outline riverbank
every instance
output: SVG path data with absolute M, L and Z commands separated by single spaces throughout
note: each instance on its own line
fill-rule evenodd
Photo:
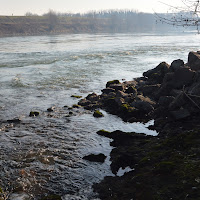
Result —
M 100 108 L 104 109 L 113 114 L 120 116 L 124 121 L 133 122 L 145 122 L 152 119 L 155 120 L 154 126 L 148 127 L 158 131 L 159 135 L 155 137 L 132 133 L 125 133 L 121 131 L 108 132 L 103 130 L 96 132 L 100 135 L 114 139 L 111 144 L 114 148 L 111 153 L 111 170 L 116 175 L 119 169 L 128 167 L 133 170 L 120 177 L 106 177 L 101 183 L 94 185 L 95 191 L 99 193 L 101 199 L 133 199 L 144 200 L 149 199 L 155 200 L 160 199 L 164 200 L 173 199 L 191 199 L 195 200 L 200 198 L 199 186 L 199 168 L 200 164 L 199 157 L 199 151 L 200 129 L 199 125 L 200 103 L 199 104 L 200 92 L 199 88 L 200 80 L 199 76 L 200 62 L 200 56 L 199 52 L 190 52 L 186 65 L 181 59 L 173 61 L 170 65 L 164 62 L 159 64 L 157 67 L 144 73 L 143 77 L 135 79 L 133 81 L 120 83 L 118 80 L 108 82 L 103 90 L 101 95 L 91 94 L 78 103 L 86 109 L 92 110 Z

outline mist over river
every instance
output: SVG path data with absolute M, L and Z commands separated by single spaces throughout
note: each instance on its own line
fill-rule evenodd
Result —
M 181 59 L 186 62 L 189 51 L 199 51 L 200 43 L 199 36 L 194 33 L 170 33 L 166 34 L 152 33 L 144 33 L 142 34 L 103 34 L 99 35 L 85 34 L 54 35 L 46 36 L 8 37 L 0 38 L 0 186 L 11 199 L 38 199 L 43 195 L 52 193 L 62 195 L 63 200 L 78 199 L 98 199 L 91 189 L 92 184 L 100 181 L 106 176 L 114 176 L 110 169 L 109 154 L 112 148 L 109 144 L 110 140 L 96 134 L 97 130 L 104 129 L 110 131 L 118 130 L 156 135 L 156 133 L 147 129 L 148 125 L 154 122 L 144 125 L 137 123 L 125 123 L 119 118 L 104 112 L 105 117 L 100 119 L 94 118 L 89 110 L 77 109 L 69 110 L 68 108 L 77 103 L 78 99 L 72 98 L 71 95 L 79 95 L 84 97 L 93 92 L 100 94 L 107 81 L 115 79 L 128 80 L 141 76 L 143 72 L 155 67 L 161 62 L 165 61 L 170 64 L 174 59 Z M 81 158 L 91 153 L 103 153 L 108 157 L 103 164 L 86 161 Z M 29 117 L 30 111 L 39 111 L 40 115 L 36 117 Z M 8 123 L 7 120 L 20 119 L 22 123 Z M 49 113 L 46 108 L 55 107 L 54 112 Z M 69 117 L 69 111 L 73 113 Z

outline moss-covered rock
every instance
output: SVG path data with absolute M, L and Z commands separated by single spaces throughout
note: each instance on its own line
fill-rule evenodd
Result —
M 76 95 L 71 95 L 71 97 L 75 98 L 79 98 L 77 99 L 82 98 L 82 96 Z
M 37 111 L 31 111 L 29 115 L 31 117 L 39 116 L 40 113 Z
M 104 117 L 103 113 L 98 110 L 96 110 L 93 114 L 93 116 L 97 118 Z
M 75 108 L 80 108 L 82 106 L 75 104 L 74 103 L 72 107 Z
M 111 80 L 113 81 L 108 81 L 106 85 L 106 88 L 110 86 L 111 85 L 116 84 L 120 84 L 120 81 L 118 80 Z

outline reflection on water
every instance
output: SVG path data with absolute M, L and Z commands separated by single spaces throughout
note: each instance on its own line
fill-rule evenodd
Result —
M 157 65 L 163 61 L 171 62 L 179 58 L 186 61 L 188 52 L 199 48 L 197 35 L 185 35 L 131 34 L 99 35 L 82 35 L 71 35 L 18 37 L 0 38 L 0 146 L 0 185 L 6 191 L 12 191 L 11 199 L 24 199 L 28 194 L 28 199 L 36 199 L 41 195 L 48 193 L 54 193 L 63 194 L 63 199 L 96 199 L 91 187 L 92 183 L 102 180 L 104 176 L 113 175 L 110 170 L 109 154 L 112 149 L 109 144 L 110 140 L 96 134 L 97 130 L 104 129 L 110 131 L 119 130 L 156 135 L 155 131 L 151 131 L 146 128 L 154 122 L 152 121 L 144 125 L 139 123 L 124 123 L 117 117 L 104 112 L 105 118 L 95 119 L 90 112 L 79 109 L 70 110 L 66 107 L 75 104 L 79 101 L 70 97 L 74 94 L 85 96 L 91 92 L 100 93 L 108 80 L 117 79 L 131 80 L 135 77 L 141 76 L 143 72 Z M 81 158 L 90 153 L 103 153 L 108 157 L 103 164 L 85 161 Z M 28 116 L 31 110 L 40 112 L 40 116 L 32 118 Z M 13 124 L 6 121 L 19 117 L 21 123 Z M 49 112 L 45 110 L 51 106 L 55 106 L 55 112 Z

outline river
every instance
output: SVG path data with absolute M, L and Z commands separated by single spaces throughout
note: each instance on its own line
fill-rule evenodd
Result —
M 144 33 L 142 34 L 77 34 L 42 36 L 10 37 L 0 38 L 0 186 L 11 199 L 37 199 L 46 194 L 56 193 L 62 195 L 63 200 L 82 199 L 98 199 L 91 189 L 92 184 L 100 181 L 106 176 L 113 176 L 110 167 L 109 154 L 112 149 L 109 144 L 109 139 L 98 136 L 96 132 L 101 129 L 112 131 L 117 130 L 130 131 L 154 135 L 158 134 L 147 129 L 150 122 L 145 125 L 137 123 L 125 123 L 117 117 L 104 112 L 105 118 L 95 119 L 90 112 L 82 109 L 68 110 L 72 105 L 77 103 L 78 99 L 72 98 L 71 95 L 80 95 L 84 97 L 91 92 L 101 93 L 107 81 L 115 79 L 124 80 L 131 80 L 135 77 L 141 76 L 143 72 L 156 66 L 163 61 L 170 63 L 176 59 L 182 59 L 186 62 L 189 51 L 199 51 L 199 36 L 194 33 L 168 33 L 164 34 L 154 33 Z M 84 161 L 82 157 L 91 153 L 103 153 L 108 157 L 103 164 Z M 40 115 L 36 117 L 29 117 L 30 111 L 39 111 Z M 20 119 L 21 123 L 8 123 L 7 120 Z M 46 109 L 53 106 L 54 112 L 49 113 Z M 72 113 L 69 118 L 69 111 Z

